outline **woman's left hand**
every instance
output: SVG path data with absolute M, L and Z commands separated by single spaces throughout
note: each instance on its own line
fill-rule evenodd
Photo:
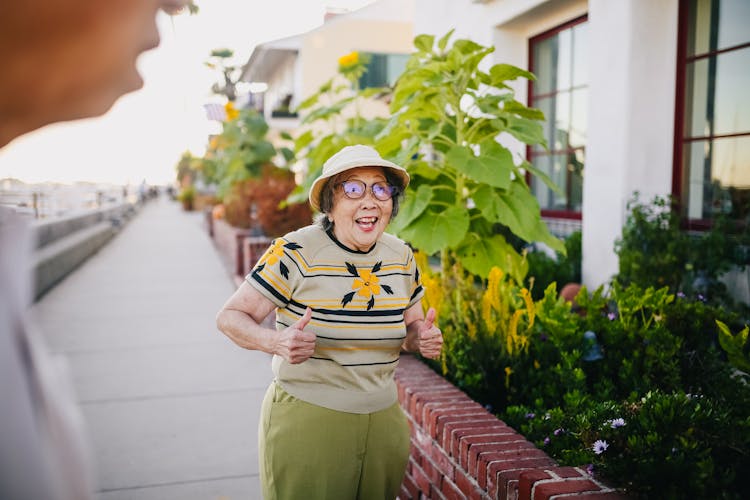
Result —
M 424 320 L 420 326 L 418 332 L 420 354 L 424 357 L 434 359 L 439 358 L 443 342 L 442 333 L 440 329 L 434 324 L 436 316 L 436 312 L 434 308 L 430 308 Z

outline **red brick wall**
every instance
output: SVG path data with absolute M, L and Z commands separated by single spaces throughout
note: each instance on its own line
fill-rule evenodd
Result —
M 581 497 L 587 500 L 625 500 L 626 496 L 600 483 L 579 467 L 560 467 L 542 451 L 414 357 L 405 354 L 401 359 L 396 375 L 400 402 L 407 414 L 411 430 L 411 453 L 404 482 L 401 487 L 400 500 L 415 499 L 496 499 L 540 500 Z

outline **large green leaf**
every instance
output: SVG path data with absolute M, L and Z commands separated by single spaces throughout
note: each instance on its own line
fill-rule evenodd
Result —
M 542 144 L 546 145 L 542 124 L 538 121 L 525 118 L 509 114 L 504 116 L 507 122 L 507 126 L 506 131 L 521 141 L 529 145 L 538 144 Z
M 506 189 L 509 185 L 511 179 L 510 175 L 513 169 L 513 162 L 511 153 L 493 140 L 487 140 L 480 147 L 480 156 L 476 158 L 470 148 L 459 146 L 453 146 L 446 155 L 447 162 L 457 170 L 477 182 L 488 184 L 495 187 Z
M 469 226 L 469 214 L 464 207 L 453 206 L 439 212 L 427 210 L 399 233 L 401 237 L 419 249 L 429 254 L 433 254 L 443 249 L 454 247 L 460 243 L 465 237 Z
M 515 234 L 527 242 L 543 242 L 555 250 L 565 254 L 564 244 L 550 233 L 545 223 L 541 218 L 539 206 L 535 197 L 521 180 L 515 179 L 512 184 L 510 190 L 505 192 L 495 191 L 493 205 L 497 221 L 505 225 Z
M 414 192 L 407 192 L 403 202 L 400 207 L 398 216 L 392 220 L 389 226 L 390 230 L 397 234 L 404 228 L 409 225 L 412 221 L 422 214 L 429 204 L 432 198 L 432 187 L 426 185 L 422 185 Z
M 466 239 L 457 250 L 456 254 L 464 268 L 470 272 L 482 277 L 487 277 L 492 267 L 497 266 L 512 276 L 517 282 L 522 283 L 528 270 L 528 266 L 525 261 L 501 235 L 494 235 L 490 237 L 481 237 L 476 233 L 470 233 Z
M 519 77 L 523 77 L 532 80 L 536 79 L 532 73 L 512 65 L 500 63 L 502 64 L 497 64 L 492 67 L 489 72 L 493 85 L 500 86 L 504 86 L 504 82 L 515 79 Z
M 434 36 L 432 35 L 422 34 L 415 37 L 414 42 L 415 47 L 420 50 L 424 52 L 431 52 L 434 42 Z

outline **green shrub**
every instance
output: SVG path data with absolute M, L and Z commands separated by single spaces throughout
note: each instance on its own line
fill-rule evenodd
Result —
M 682 292 L 688 296 L 723 305 L 734 306 L 733 300 L 725 285 L 720 281 L 720 277 L 734 267 L 744 268 L 748 262 L 748 246 L 750 242 L 750 225 L 741 226 L 725 217 L 717 217 L 709 230 L 699 233 L 691 233 L 683 229 L 684 222 L 674 201 L 670 198 L 656 196 L 649 204 L 640 203 L 637 192 L 628 205 L 628 217 L 620 238 L 614 246 L 619 259 L 619 272 L 615 279 L 624 284 L 636 283 L 642 287 L 655 286 L 667 286 L 672 293 Z
M 566 255 L 556 251 L 554 258 L 542 251 L 529 251 L 526 256 L 529 266 L 526 282 L 535 300 L 541 299 L 549 284 L 556 283 L 562 286 L 568 283 L 580 283 L 581 279 L 582 237 L 581 231 L 576 231 L 566 238 L 564 242 L 566 250 Z M 533 287 L 531 282 L 533 278 Z

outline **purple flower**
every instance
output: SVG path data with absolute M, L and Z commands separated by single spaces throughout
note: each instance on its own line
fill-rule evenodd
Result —
M 613 312 L 609 312 L 607 315 L 608 319 L 611 321 L 615 320 L 616 316 L 617 315 Z
M 676 294 L 678 298 L 682 298 L 681 299 L 686 297 L 686 296 L 683 292 L 679 292 Z
M 546 446 L 550 444 L 551 441 L 549 437 L 545 437 L 544 441 L 544 445 Z
M 617 418 L 612 420 L 608 421 L 609 424 L 613 429 L 625 426 L 626 424 L 623 418 Z
M 525 415 L 526 419 L 533 419 L 535 416 L 535 414 L 530 412 Z
M 543 341 L 547 341 L 548 339 L 548 335 L 544 333 L 541 333 L 540 336 L 540 340 Z
M 555 436 L 558 436 L 564 432 L 564 429 L 560 428 L 559 428 L 555 430 L 554 433 Z
M 706 300 L 706 299 L 702 294 L 698 294 L 697 298 L 698 298 L 699 301 L 705 302 Z
M 599 455 L 605 451 L 608 447 L 608 443 L 604 440 L 598 440 L 593 443 L 592 449 L 595 453 L 595 454 Z
M 589 475 L 593 475 L 594 471 L 594 465 L 592 464 L 588 464 L 585 469 Z

